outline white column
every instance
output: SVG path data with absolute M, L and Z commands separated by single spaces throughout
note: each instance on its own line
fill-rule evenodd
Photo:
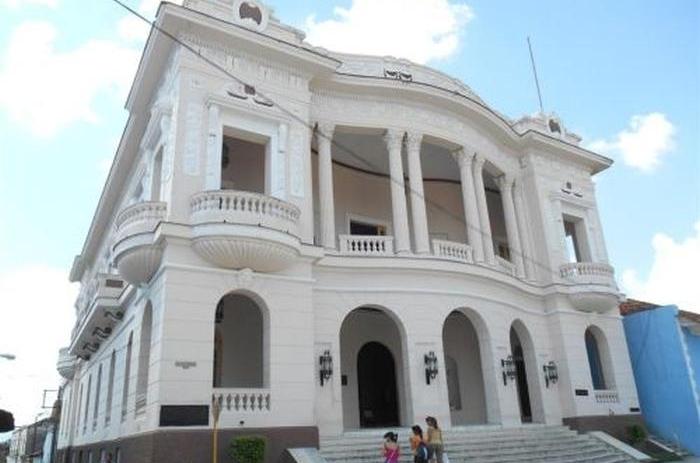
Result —
M 475 159 L 473 175 L 474 185 L 477 201 L 477 206 L 479 214 L 479 219 L 481 227 L 479 231 L 482 239 L 485 262 L 491 265 L 495 265 L 495 257 L 490 223 L 486 198 L 485 189 L 483 181 L 483 168 L 485 160 L 480 154 L 476 154 Z
M 384 137 L 389 155 L 391 199 L 392 203 L 393 231 L 395 248 L 396 254 L 404 254 L 410 252 L 410 242 L 405 192 L 402 159 L 401 155 L 404 132 L 396 129 L 389 129 Z
M 410 195 L 413 232 L 415 251 L 418 254 L 428 254 L 430 250 L 429 235 L 427 219 L 420 153 L 422 134 L 419 133 L 407 132 L 407 150 L 409 177 Z
M 512 177 L 508 175 L 502 175 L 498 180 L 503 206 L 508 243 L 510 251 L 510 259 L 515 265 L 517 274 L 520 278 L 524 277 L 524 271 L 522 255 L 522 250 L 518 228 L 513 198 L 513 187 L 514 181 Z
M 523 198 L 524 192 L 523 185 L 521 180 L 516 180 L 514 186 L 513 192 L 514 196 L 516 214 L 520 236 L 526 278 L 532 280 L 536 280 L 536 271 L 534 263 L 534 256 L 532 250 L 529 231 L 528 232 L 527 219 L 525 214 L 524 197 Z
M 474 186 L 474 181 L 472 165 L 475 154 L 473 151 L 468 151 L 463 149 L 453 154 L 453 156 L 459 165 L 460 173 L 460 180 L 462 193 L 466 232 L 468 243 L 471 247 L 476 262 L 484 262 L 484 250 L 479 219 L 479 212 L 477 204 L 477 198 Z
M 318 162 L 319 194 L 320 227 L 321 245 L 327 249 L 335 249 L 335 222 L 334 203 L 333 180 L 331 150 L 331 143 L 334 129 L 334 125 L 330 123 L 318 123 L 317 130 Z

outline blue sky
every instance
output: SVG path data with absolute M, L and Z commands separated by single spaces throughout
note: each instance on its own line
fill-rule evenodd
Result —
M 555 111 L 569 129 L 583 136 L 585 145 L 597 148 L 617 160 L 613 167 L 597 179 L 598 199 L 610 257 L 625 291 L 631 295 L 700 311 L 700 293 L 693 282 L 700 251 L 700 1 L 640 1 L 533 2 L 478 0 L 417 0 L 418 10 L 396 0 L 373 0 L 383 35 L 372 36 L 367 0 L 327 1 L 269 0 L 279 19 L 308 31 L 318 46 L 333 44 L 353 50 L 365 33 L 378 53 L 414 56 L 420 48 L 422 60 L 464 81 L 494 108 L 511 117 L 534 113 L 538 108 L 526 41 L 528 34 L 532 39 L 546 111 Z M 125 18 L 125 12 L 109 0 L 0 0 L 0 218 L 0 292 L 7 290 L 0 303 L 3 318 L 12 322 L 0 324 L 0 352 L 11 350 L 18 354 L 16 364 L 0 363 L 0 375 L 13 374 L 12 388 L 0 386 L 0 408 L 21 389 L 25 375 L 19 353 L 54 368 L 56 347 L 67 344 L 76 288 L 67 283 L 67 272 L 84 239 L 127 115 L 122 106 L 142 44 L 142 32 Z M 47 334 L 47 351 L 25 347 L 37 331 Z M 152 14 L 157 0 L 126 0 L 146 14 Z M 51 376 L 42 376 L 43 387 L 51 387 Z

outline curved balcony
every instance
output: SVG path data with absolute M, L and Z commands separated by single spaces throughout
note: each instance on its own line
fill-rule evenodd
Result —
M 75 372 L 76 366 L 76 360 L 75 356 L 71 355 L 68 348 L 62 348 L 59 350 L 59 354 L 57 362 L 57 370 L 62 377 L 69 380 L 73 378 Z
M 299 209 L 294 205 L 273 197 L 251 192 L 230 190 L 216 190 L 197 193 L 191 198 L 191 222 L 193 226 L 193 247 L 200 256 L 209 262 L 221 267 L 235 269 L 248 268 L 261 272 L 270 272 L 282 270 L 290 265 L 299 254 L 300 245 L 298 235 Z
M 569 285 L 569 296 L 574 306 L 580 310 L 590 312 L 604 312 L 617 305 L 619 296 L 618 289 L 614 277 L 614 268 L 608 264 L 588 262 L 566 263 L 560 267 L 560 278 Z
M 116 220 L 117 238 L 114 247 L 114 259 L 120 273 L 125 280 L 133 284 L 139 284 L 148 282 L 158 267 L 162 258 L 163 248 L 155 242 L 154 232 L 156 227 L 165 218 L 167 206 L 162 202 L 140 202 L 127 207 L 119 213 Z

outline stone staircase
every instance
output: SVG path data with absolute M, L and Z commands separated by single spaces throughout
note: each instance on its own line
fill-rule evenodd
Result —
M 577 463 L 630 463 L 636 461 L 627 455 L 595 438 L 587 435 L 581 435 L 564 426 L 527 425 L 522 427 L 506 429 L 489 426 L 455 428 L 443 431 L 445 447 L 450 463 L 522 463 L 526 462 Z M 408 463 L 413 461 L 408 443 L 410 428 L 399 429 L 378 429 L 347 432 L 340 436 L 322 437 L 320 444 L 320 453 L 328 463 L 375 463 L 383 461 L 380 452 L 384 433 L 390 430 L 398 433 L 401 450 L 401 463 Z

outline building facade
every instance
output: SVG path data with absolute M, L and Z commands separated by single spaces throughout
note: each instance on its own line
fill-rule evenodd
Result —
M 489 424 L 507 427 L 638 414 L 637 396 L 617 305 L 619 296 L 607 255 L 591 177 L 612 164 L 610 160 L 584 149 L 556 116 L 540 114 L 513 121 L 490 108 L 464 84 L 433 69 L 400 59 L 335 53 L 305 44 L 302 33 L 279 22 L 259 1 L 192 0 L 181 6 L 163 3 L 146 46 L 127 104 L 130 116 L 81 254 L 75 259 L 70 278 L 81 284 L 70 346 L 60 352 L 58 367 L 65 380 L 58 450 L 62 461 L 98 461 L 108 452 L 125 462 L 166 461 L 175 450 L 181 461 L 207 461 L 215 415 L 225 443 L 232 434 L 251 432 L 269 436 L 268 460 L 272 461 L 285 447 L 317 445 L 318 436 L 371 427 L 408 426 L 431 414 L 446 426 Z M 591 362 L 589 345 L 594 345 L 598 356 Z
M 695 454 L 700 456 L 700 315 L 680 310 L 675 306 L 641 305 L 630 310 L 623 310 L 624 318 L 623 322 L 644 420 L 652 433 Z

